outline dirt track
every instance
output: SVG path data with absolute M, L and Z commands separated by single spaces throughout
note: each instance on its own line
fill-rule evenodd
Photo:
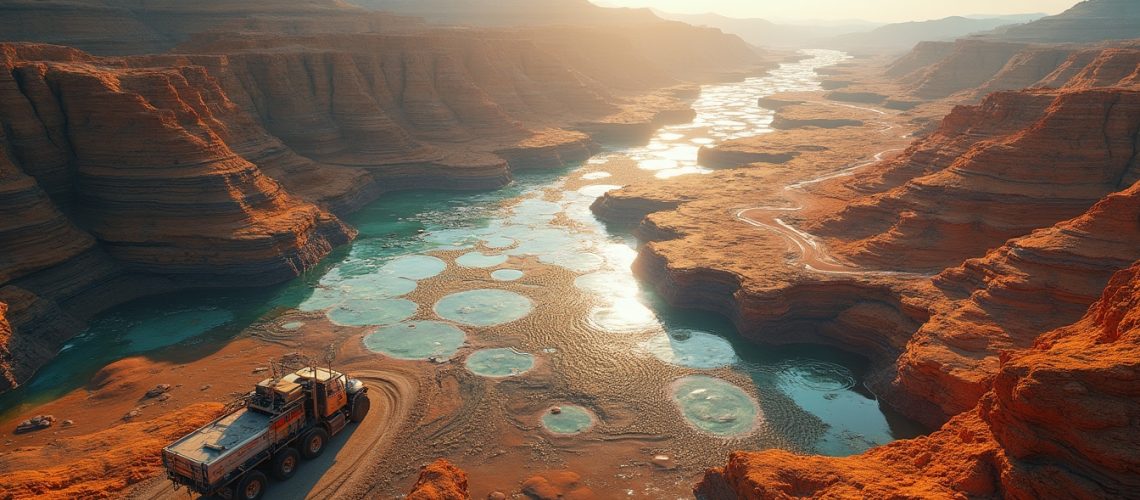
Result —
M 775 232 L 787 239 L 800 253 L 800 263 L 809 271 L 832 274 L 852 274 L 871 273 L 851 264 L 842 262 L 829 254 L 826 249 L 815 237 L 788 224 L 780 218 L 781 214 L 803 210 L 802 205 L 794 207 L 765 206 L 743 209 L 736 212 L 735 217 L 739 220 L 753 226 Z M 804 195 L 802 189 L 806 186 L 841 177 L 852 175 L 856 170 L 882 161 L 884 155 L 900 149 L 888 149 L 878 153 L 871 159 L 855 163 L 837 172 L 828 174 L 817 178 L 788 185 L 785 189 L 793 200 Z

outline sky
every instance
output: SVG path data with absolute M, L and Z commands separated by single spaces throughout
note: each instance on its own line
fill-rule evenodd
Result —
M 650 7 L 669 12 L 684 13 L 696 13 L 713 12 L 731 17 L 744 18 L 761 18 L 784 21 L 791 20 L 834 20 L 857 19 L 884 22 L 896 22 L 935 19 L 956 15 L 1039 13 L 1056 14 L 1074 5 L 1080 0 L 956 0 L 952 1 L 910 0 L 590 0 L 599 5 L 630 7 Z

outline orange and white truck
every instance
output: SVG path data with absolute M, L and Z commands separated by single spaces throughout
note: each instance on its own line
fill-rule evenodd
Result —
M 269 475 L 282 482 L 294 475 L 301 459 L 317 458 L 324 450 L 330 438 L 344 429 L 350 422 L 362 422 L 370 407 L 367 389 L 362 382 L 330 369 L 308 366 L 285 375 L 262 380 L 239 407 L 164 448 L 162 455 L 168 478 L 179 488 L 183 486 L 199 494 L 229 499 L 256 500 L 265 494 Z

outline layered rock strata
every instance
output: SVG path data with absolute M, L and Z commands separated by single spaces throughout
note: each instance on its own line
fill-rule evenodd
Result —
M 1010 63 L 1011 58 L 1028 47 L 1024 44 L 965 39 L 954 43 L 954 50 L 944 58 L 922 70 L 920 74 L 904 78 L 904 82 L 909 79 L 915 81 L 911 91 L 920 98 L 929 99 L 943 98 L 961 90 L 977 88 L 989 81 Z
M 930 45 L 922 44 L 886 68 L 885 75 L 900 82 L 909 96 L 927 100 L 951 97 L 958 101 L 977 102 L 993 92 L 1029 88 L 1055 88 L 1130 87 L 1136 83 L 1135 52 L 1137 48 L 1135 41 L 1122 41 L 1094 44 L 1044 45 L 1006 42 L 986 39 L 966 39 L 955 42 L 941 42 Z
M 353 232 L 316 207 L 293 198 L 252 164 L 234 152 L 211 126 L 216 120 L 209 107 L 211 89 L 194 85 L 192 81 L 206 78 L 200 68 L 123 70 L 75 65 L 34 63 L 12 67 L 12 76 L 19 81 L 27 107 L 46 128 L 63 124 L 55 146 L 69 157 L 78 220 L 116 260 L 133 271 L 178 275 L 207 284 L 276 282 L 314 264 L 335 245 L 346 242 Z M 6 123 L 29 117 L 5 116 Z M 28 149 L 16 146 L 18 156 Z
M 893 385 L 904 395 L 896 399 L 896 405 L 935 406 L 932 423 L 939 422 L 937 415 L 951 416 L 967 410 L 989 389 L 997 375 L 1001 353 L 1031 347 L 1041 333 L 1077 320 L 1100 295 L 1112 274 L 1140 258 L 1140 182 L 1126 190 L 1106 197 L 1081 216 L 1010 241 L 979 259 L 971 259 L 934 277 L 933 284 L 950 299 L 933 307 L 937 312 L 919 329 L 898 361 L 898 375 Z M 923 416 L 923 410 L 915 406 L 910 413 Z
M 902 156 L 852 186 L 857 191 L 872 192 L 902 183 L 893 189 L 857 200 L 834 217 L 807 226 L 810 232 L 832 238 L 832 247 L 853 261 L 871 266 L 930 271 L 951 266 L 970 256 L 978 256 L 1007 240 L 1080 214 L 1106 195 L 1127 188 L 1140 177 L 1140 156 L 1136 155 L 1140 137 L 1140 92 L 1117 89 L 1094 89 L 1068 92 L 1042 91 L 996 93 L 979 106 L 958 108 L 945 119 L 939 131 L 908 149 Z M 899 262 L 896 255 L 908 254 L 907 262 Z
M 1126 496 L 1140 486 L 1134 473 L 1140 462 L 1135 421 L 1140 418 L 1139 385 L 1140 367 L 1140 265 L 1135 265 L 1114 275 L 1099 300 L 1080 321 L 1044 335 L 1030 347 L 1003 354 L 997 376 L 977 406 L 951 420 L 930 436 L 895 442 L 854 457 L 834 458 L 802 456 L 780 451 L 732 453 L 726 467 L 710 470 L 694 491 L 702 499 L 798 497 L 913 497 L 1038 498 L 1042 497 L 1107 498 Z
M 98 61 L 74 50 L 37 46 L 3 46 L 4 71 L 0 72 L 0 120 L 6 131 L 0 150 L 0 179 L 5 217 L 0 230 L 6 256 L 0 269 L 0 295 L 8 304 L 13 330 L 2 362 L 18 381 L 27 377 L 92 315 L 109 306 L 146 294 L 193 286 L 247 286 L 280 282 L 315 264 L 335 246 L 347 242 L 355 233 L 328 213 L 291 195 L 225 142 L 239 137 L 229 127 L 247 122 L 222 122 L 229 115 L 240 114 L 201 67 L 128 68 L 121 61 Z

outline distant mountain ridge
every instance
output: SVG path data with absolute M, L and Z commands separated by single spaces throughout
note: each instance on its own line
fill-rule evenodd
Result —
M 987 38 L 998 38 L 1009 41 L 1049 43 L 1079 43 L 1140 38 L 1140 0 L 1086 0 L 1057 15 L 1046 17 L 1023 25 L 1013 26 L 987 34 Z
M 951 40 L 971 34 L 991 31 L 997 28 L 1011 24 L 1011 18 L 1007 16 L 992 18 L 983 18 L 977 19 L 957 16 L 934 20 L 889 24 L 864 33 L 852 33 L 835 37 L 825 42 L 827 46 L 854 52 L 886 52 L 908 50 L 921 41 L 932 41 Z
M 954 16 L 935 20 L 876 25 L 858 24 L 834 26 L 782 24 L 759 18 L 745 19 L 730 18 L 717 14 L 678 14 L 654 10 L 654 13 L 663 18 L 717 28 L 740 37 L 752 44 L 764 47 L 793 48 L 833 48 L 859 53 L 899 52 L 908 50 L 921 41 L 951 40 L 972 34 L 989 32 L 1003 26 L 1030 21 L 1044 17 L 1043 13 L 1034 14 Z
M 682 14 L 653 10 L 656 15 L 663 18 L 701 26 L 713 27 L 738 36 L 752 44 L 764 47 L 789 48 L 809 48 L 815 46 L 821 41 L 835 36 L 864 31 L 880 25 L 874 24 L 855 24 L 830 26 L 785 24 L 758 18 L 733 18 L 714 13 L 698 14 Z
M 604 24 L 661 21 L 650 9 L 615 8 L 598 6 L 586 0 L 545 0 L 539 8 L 534 0 L 346 0 L 350 3 L 365 8 L 421 17 L 432 23 L 445 24 L 489 26 L 535 25 L 600 23 Z

